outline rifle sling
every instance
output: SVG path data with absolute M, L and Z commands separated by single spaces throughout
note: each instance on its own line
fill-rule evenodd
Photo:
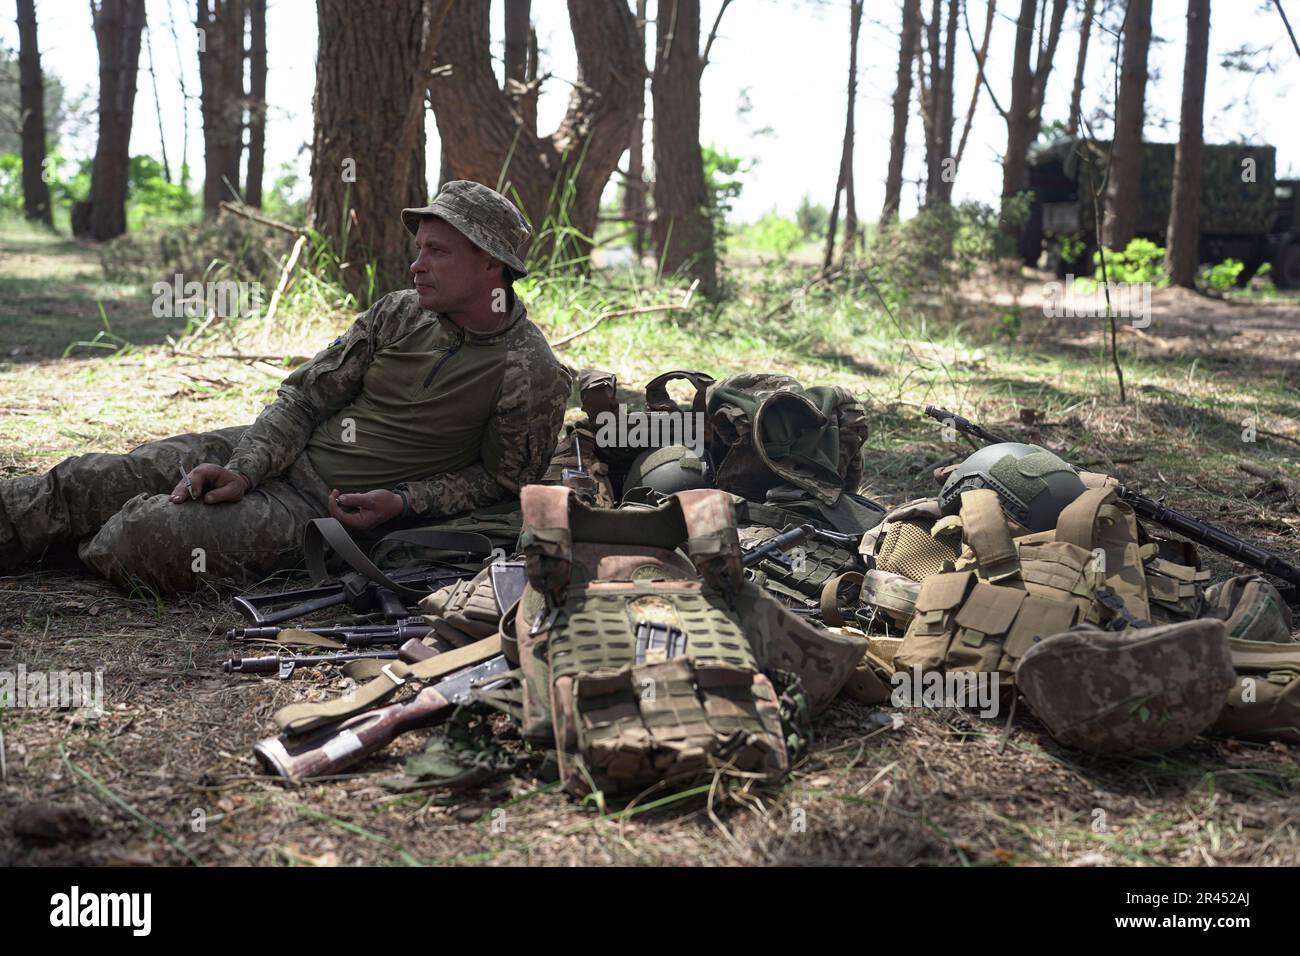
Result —
M 848 571 L 828 579 L 823 586 L 820 597 L 820 607 L 823 623 L 828 627 L 841 627 L 846 624 L 840 612 L 839 591 L 844 584 L 851 584 L 855 589 L 851 604 L 856 604 L 865 577 L 862 572 Z
M 305 529 L 303 546 L 305 562 L 315 584 L 320 584 L 330 578 L 325 566 L 326 544 L 355 571 L 370 581 L 391 591 L 411 603 L 416 603 L 428 595 L 427 589 L 409 587 L 393 580 L 371 561 L 350 536 L 345 528 L 335 518 L 316 518 Z M 380 541 L 402 541 L 445 550 L 490 554 L 492 546 L 485 536 L 470 532 L 442 531 L 431 529 L 413 529 L 388 535 Z
M 401 686 L 409 681 L 430 681 L 483 662 L 501 653 L 501 640 L 499 633 L 470 644 L 456 648 L 415 664 L 394 660 L 384 667 L 380 675 L 347 695 L 329 701 L 297 703 L 284 707 L 273 718 L 281 730 L 288 734 L 299 734 L 317 727 L 337 722 L 381 704 L 393 697 Z

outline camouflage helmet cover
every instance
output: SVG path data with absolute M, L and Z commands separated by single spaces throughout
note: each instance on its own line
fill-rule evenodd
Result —
M 428 206 L 402 209 L 402 222 L 409 233 L 416 235 L 422 217 L 433 216 L 445 220 L 479 248 L 506 264 L 520 278 L 528 273 L 521 256 L 531 236 L 531 230 L 519 209 L 502 194 L 481 184 L 464 179 L 446 182 Z
M 987 446 L 975 452 L 950 473 L 939 496 L 940 507 L 945 515 L 959 512 L 962 492 L 987 487 L 996 492 L 1007 515 L 1032 532 L 1044 531 L 1055 527 L 1060 512 L 1085 490 L 1084 484 L 1069 464 L 1053 453 L 1039 446 L 1013 442 L 1005 442 Z
M 1113 633 L 1083 626 L 1043 639 L 1029 648 L 1019 662 L 1013 679 L 1036 717 L 1044 723 L 1053 737 L 1066 746 L 1092 753 L 1160 752 L 1184 745 L 1211 726 L 1223 708 L 1236 679 L 1224 623 L 1211 617 Z

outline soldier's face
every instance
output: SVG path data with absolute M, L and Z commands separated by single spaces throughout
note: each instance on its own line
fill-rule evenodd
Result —
M 410 266 L 421 307 L 448 314 L 483 310 L 491 301 L 493 290 L 500 285 L 501 265 L 499 261 L 483 252 L 452 226 L 443 220 L 431 217 L 421 221 L 415 239 L 417 256 Z

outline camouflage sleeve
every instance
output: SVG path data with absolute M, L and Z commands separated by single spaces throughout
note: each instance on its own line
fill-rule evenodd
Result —
M 239 440 L 226 467 L 249 478 L 253 487 L 285 470 L 304 450 L 315 428 L 354 399 L 362 390 L 365 373 L 382 339 L 387 338 L 385 325 L 408 306 L 408 298 L 399 293 L 383 297 L 357 318 L 349 329 L 310 361 L 285 378 L 273 403 L 265 408 Z
M 547 470 L 556 445 L 572 383 L 569 372 L 547 352 L 543 356 L 525 349 L 510 353 L 500 393 L 482 445 L 482 461 L 462 470 L 397 486 L 406 496 L 410 514 L 437 517 L 459 514 L 518 494 L 522 486 L 539 481 Z

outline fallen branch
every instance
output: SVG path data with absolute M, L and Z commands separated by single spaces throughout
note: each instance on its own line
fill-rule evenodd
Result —
M 811 282 L 805 285 L 793 295 L 782 301 L 782 303 L 767 313 L 760 321 L 765 322 L 773 318 L 779 313 L 790 307 L 798 300 L 814 289 L 821 286 L 828 286 L 832 282 L 845 274 L 845 270 L 842 268 L 825 274 L 820 274 Z
M 234 360 L 249 363 L 286 363 L 290 365 L 299 365 L 311 360 L 311 356 L 228 353 L 208 353 L 178 350 L 173 350 L 172 355 L 202 359 L 223 359 Z
M 1243 462 L 1238 465 L 1239 469 L 1248 474 L 1266 480 L 1265 491 L 1275 489 L 1281 490 L 1290 498 L 1300 498 L 1300 483 L 1280 473 L 1250 462 Z
M 269 218 L 245 204 L 223 199 L 219 204 L 219 208 L 226 211 L 259 224 L 283 231 L 295 236 L 306 235 L 307 229 L 297 227 Z
M 620 317 L 666 311 L 689 311 L 692 298 L 699 284 L 699 280 L 695 279 L 684 295 L 681 303 L 639 307 L 628 309 L 607 311 L 601 314 L 589 325 L 568 336 L 551 343 L 552 349 L 561 347 L 579 337 L 592 331 L 609 318 Z

